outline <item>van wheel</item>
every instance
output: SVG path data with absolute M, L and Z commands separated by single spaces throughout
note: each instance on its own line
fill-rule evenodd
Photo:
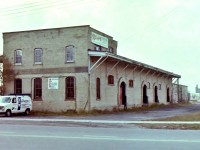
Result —
M 7 110 L 5 114 L 7 116 L 5 117 L 10 117 L 12 114 L 10 110 Z
M 26 109 L 25 114 L 26 116 L 30 115 L 30 109 Z

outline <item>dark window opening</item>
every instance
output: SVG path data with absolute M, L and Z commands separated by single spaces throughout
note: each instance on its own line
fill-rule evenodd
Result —
M 96 98 L 98 99 L 102 98 L 99 96 L 101 95 L 100 92 L 101 92 L 100 89 L 100 78 L 97 78 L 96 81 Z
M 22 80 L 20 79 L 15 79 L 14 86 L 15 84 L 15 89 L 14 87 L 15 91 L 15 94 L 22 94 Z
M 108 84 L 113 85 L 114 85 L 114 76 L 113 75 L 109 75 L 108 78 Z
M 147 86 L 145 84 L 143 87 L 143 104 L 148 104 L 148 100 L 147 91 Z
M 134 84 L 133 80 L 129 80 L 129 87 L 134 87 Z
M 67 77 L 66 80 L 66 99 L 75 99 L 75 78 L 73 77 Z
M 34 99 L 41 99 L 42 97 L 42 79 L 40 78 L 35 78 L 34 81 Z

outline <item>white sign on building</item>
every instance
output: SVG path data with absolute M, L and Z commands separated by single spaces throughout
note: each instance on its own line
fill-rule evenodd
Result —
M 48 89 L 58 89 L 58 83 L 59 79 L 57 78 L 48 78 Z
M 93 32 L 91 34 L 91 42 L 95 44 L 99 45 L 103 47 L 108 48 L 108 38 L 105 37 L 100 35 Z

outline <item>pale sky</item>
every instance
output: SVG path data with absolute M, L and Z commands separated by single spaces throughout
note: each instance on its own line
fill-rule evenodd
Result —
M 118 55 L 119 55 L 148 64 L 177 74 L 181 75 L 180 84 L 187 85 L 190 93 L 194 91 L 196 84 L 200 84 L 200 31 L 200 0 L 7 0 L 0 4 L 0 32 L 8 32 L 28 30 L 74 26 L 84 25 L 88 25 L 113 37 L 118 43 Z M 1 37 L 0 42 L 0 54 L 3 54 L 3 40 Z

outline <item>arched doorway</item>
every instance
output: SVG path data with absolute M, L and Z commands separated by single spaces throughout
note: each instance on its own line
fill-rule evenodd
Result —
M 156 85 L 154 88 L 154 97 L 155 103 L 159 103 L 158 96 L 158 89 Z
M 148 104 L 148 99 L 147 92 L 147 88 L 146 83 L 143 87 L 143 104 Z
M 127 104 L 126 93 L 126 86 L 125 82 L 122 82 L 120 85 L 120 104 L 125 106 L 126 108 Z
M 168 87 L 167 90 L 167 102 L 170 102 L 170 91 Z

